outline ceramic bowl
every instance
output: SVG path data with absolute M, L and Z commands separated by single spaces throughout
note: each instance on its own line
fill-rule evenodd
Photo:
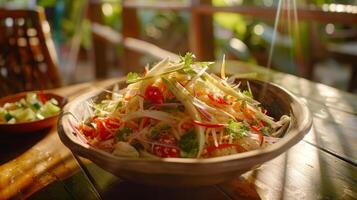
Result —
M 27 122 L 21 122 L 13 124 L 1 123 L 0 124 L 0 131 L 1 135 L 17 134 L 22 133 L 32 133 L 43 129 L 48 128 L 56 124 L 59 114 L 53 116 L 43 119 L 44 120 L 39 120 Z M 0 101 L 0 106 L 3 106 L 5 103 L 10 102 L 15 102 L 21 99 L 21 98 L 25 98 L 28 92 L 21 92 L 23 93 L 19 93 L 1 98 Z M 63 108 L 67 101 L 67 99 L 63 97 L 53 93 L 48 92 L 44 92 L 45 98 L 49 99 L 53 98 L 57 100 L 61 109 Z
M 102 168 L 123 179 L 144 184 L 166 186 L 182 186 L 187 187 L 217 184 L 229 180 L 266 162 L 278 156 L 300 141 L 311 128 L 312 124 L 312 119 L 309 111 L 304 103 L 284 88 L 271 83 L 266 83 L 255 80 L 248 80 L 253 93 L 273 117 L 278 118 L 284 114 L 290 115 L 292 120 L 288 129 L 280 140 L 276 143 L 265 148 L 227 156 L 203 159 L 171 158 L 165 158 L 152 160 L 141 158 L 130 158 L 118 157 L 93 147 L 83 142 L 76 132 L 75 127 L 77 120 L 83 120 L 91 113 L 86 104 L 87 101 L 97 101 L 105 97 L 104 93 L 100 91 L 96 91 L 83 95 L 66 105 L 58 123 L 58 131 L 60 138 L 65 145 L 75 153 L 90 160 Z M 246 80 L 241 80 L 244 88 Z M 261 95 L 264 90 L 266 95 Z

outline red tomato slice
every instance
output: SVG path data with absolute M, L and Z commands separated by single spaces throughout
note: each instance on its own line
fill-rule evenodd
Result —
M 173 135 L 169 134 L 161 134 L 158 139 L 157 142 L 161 144 L 155 144 L 153 148 L 153 153 L 158 156 L 161 157 L 167 158 L 170 157 L 179 157 L 179 153 L 180 153 L 178 146 L 177 148 L 177 143 L 175 138 Z M 168 146 L 163 146 L 166 145 L 170 145 L 170 147 Z M 159 145 L 162 144 L 164 145 Z
M 148 86 L 145 91 L 145 99 L 152 102 L 152 103 L 156 103 L 161 104 L 164 102 L 164 98 L 162 93 L 160 89 L 158 89 L 160 88 L 152 85 L 150 86 Z
M 38 97 L 42 104 L 43 103 L 44 104 L 47 100 L 47 99 L 43 91 L 39 91 L 37 94 Z
M 94 138 L 96 136 L 96 132 L 95 128 L 92 127 L 84 124 L 82 124 L 79 126 L 79 130 L 87 137 Z
M 100 140 L 104 140 L 107 139 L 112 136 L 118 130 L 120 126 L 120 122 L 118 119 L 114 118 L 96 118 L 95 121 L 97 128 L 97 135 L 98 135 Z

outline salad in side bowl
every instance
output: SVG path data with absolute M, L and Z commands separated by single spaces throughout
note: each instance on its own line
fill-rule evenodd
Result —
M 89 159 L 103 168 L 118 176 L 131 181 L 149 184 L 172 186 L 194 186 L 216 184 L 233 177 L 277 156 L 302 139 L 311 127 L 311 117 L 308 110 L 304 104 L 289 92 L 282 88 L 273 84 L 254 80 L 228 78 L 225 74 L 223 64 L 221 77 L 207 72 L 211 62 L 193 62 L 193 54 L 187 54 L 178 62 L 171 62 L 167 59 L 160 62 L 150 69 L 146 69 L 142 76 L 135 73 L 129 73 L 126 80 L 112 87 L 83 95 L 66 106 L 58 123 L 59 134 L 61 139 L 73 152 Z M 262 91 L 266 91 L 266 95 L 260 95 Z
M 67 100 L 63 97 L 52 93 L 40 91 L 33 91 L 29 92 L 24 92 L 9 96 L 1 98 L 0 101 L 0 131 L 6 133 L 24 133 L 37 131 L 51 126 L 55 124 L 60 113 Z

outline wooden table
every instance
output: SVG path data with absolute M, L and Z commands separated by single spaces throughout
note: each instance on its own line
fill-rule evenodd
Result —
M 5 139 L 0 139 L 0 199 L 14 198 L 49 199 L 149 199 L 153 198 L 162 199 L 357 199 L 357 96 L 320 84 L 311 82 L 291 75 L 270 71 L 264 68 L 239 62 L 229 61 L 227 71 L 231 73 L 256 72 L 259 79 L 271 81 L 286 88 L 305 101 L 313 116 L 314 125 L 312 129 L 301 142 L 282 155 L 264 164 L 257 169 L 248 172 L 230 182 L 218 185 L 189 189 L 160 188 L 140 185 L 121 180 L 86 160 L 81 158 L 82 169 L 68 149 L 60 142 L 55 128 L 31 135 Z M 104 81 L 81 84 L 57 89 L 53 91 L 71 99 L 88 91 L 94 87 L 104 87 L 118 81 L 112 79 Z

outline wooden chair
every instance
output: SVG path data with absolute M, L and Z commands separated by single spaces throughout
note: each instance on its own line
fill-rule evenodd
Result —
M 31 10 L 12 10 L 0 8 L 0 97 L 23 91 L 48 89 L 58 87 L 62 85 L 62 80 L 58 71 L 56 54 L 53 42 L 50 35 L 50 28 L 48 22 L 46 21 L 43 9 L 39 8 Z

